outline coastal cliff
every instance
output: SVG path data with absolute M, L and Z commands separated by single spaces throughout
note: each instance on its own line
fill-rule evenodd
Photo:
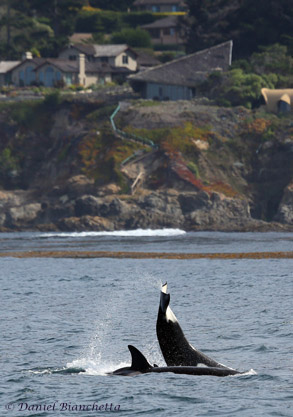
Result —
M 115 134 L 108 119 L 117 105 L 117 100 L 99 97 L 66 99 L 51 95 L 43 101 L 2 104 L 0 111 L 0 227 L 2 231 L 27 230 L 54 230 L 69 231 L 175 227 L 187 230 L 265 230 L 293 230 L 293 123 L 289 116 L 268 115 L 263 109 L 253 111 L 240 107 L 228 108 L 216 106 L 206 100 L 170 102 L 163 103 L 122 98 L 121 108 L 114 120 L 120 130 Z

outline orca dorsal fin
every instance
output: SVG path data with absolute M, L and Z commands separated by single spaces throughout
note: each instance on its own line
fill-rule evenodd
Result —
M 131 345 L 128 345 L 129 350 L 132 358 L 131 369 L 143 372 L 147 370 L 152 368 L 152 366 L 150 365 L 145 357 L 138 349 Z

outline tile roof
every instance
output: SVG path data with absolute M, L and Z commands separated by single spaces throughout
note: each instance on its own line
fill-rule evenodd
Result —
M 94 46 L 91 44 L 83 44 L 77 43 L 79 44 L 74 44 L 70 45 L 70 48 L 74 48 L 78 50 L 80 52 L 85 54 L 86 55 L 90 55 L 94 56 L 95 52 Z M 66 49 L 68 48 L 63 48 Z
M 74 61 L 57 58 L 48 58 L 35 69 L 36 71 L 40 69 L 47 64 L 52 65 L 58 69 L 63 72 L 72 73 L 79 73 L 79 64 L 78 60 Z M 129 74 L 133 72 L 123 67 L 113 67 L 107 63 L 103 64 L 99 63 L 85 61 L 85 70 L 86 74 L 89 73 L 121 73 L 121 72 Z
M 147 70 L 138 73 L 129 77 L 129 81 L 134 81 L 149 82 L 167 84 L 189 86 L 193 86 L 197 83 L 203 81 L 206 77 L 207 73 L 217 69 L 224 70 L 228 70 L 231 63 L 232 49 L 233 41 L 229 41 L 210 48 L 194 53 Z
M 41 58 L 35 57 L 37 58 L 30 58 L 20 61 L 19 64 L 14 67 L 13 70 L 23 65 L 24 64 L 29 63 L 33 64 L 34 67 L 36 67 L 40 65 L 47 60 L 45 59 L 47 58 Z
M 38 65 L 35 70 L 37 71 L 38 70 L 45 65 L 49 64 L 55 66 L 55 67 L 63 72 L 78 72 L 79 67 L 78 66 L 78 61 L 74 61 L 56 58 L 47 58 L 46 60 Z
M 128 45 L 124 44 L 118 44 L 114 45 L 93 45 L 95 49 L 95 57 L 102 57 L 106 56 L 111 57 L 116 56 L 128 49 L 129 49 Z
M 127 44 L 112 44 L 108 45 L 88 44 L 75 44 L 71 47 L 75 48 L 82 53 L 96 57 L 114 57 L 127 50 L 131 50 L 136 56 L 135 50 L 134 52 Z
M 138 51 L 137 63 L 138 65 L 143 67 L 150 66 L 156 66 L 161 64 L 161 61 L 160 61 L 154 56 L 146 52 L 140 51 Z

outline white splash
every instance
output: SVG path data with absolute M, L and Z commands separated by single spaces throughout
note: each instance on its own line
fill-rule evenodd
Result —
M 128 366 L 130 366 L 130 360 L 127 364 L 127 362 L 122 362 L 114 364 L 115 363 L 110 362 L 102 363 L 98 360 L 98 361 L 92 359 L 86 358 L 82 358 L 80 359 L 74 360 L 66 365 L 68 369 L 69 368 L 80 368 L 85 370 L 84 375 L 105 375 L 112 372 L 117 369 Z
M 52 372 L 52 370 L 50 369 L 45 369 L 41 370 L 28 370 L 29 373 L 36 374 L 36 375 L 41 374 L 39 375 L 47 374 L 51 374 Z M 57 368 L 56 370 L 58 370 Z
M 118 237 L 169 237 L 183 235 L 187 233 L 180 229 L 165 229 L 138 229 L 134 230 L 108 231 L 104 231 L 96 232 L 92 231 L 84 232 L 71 232 L 53 233 L 55 232 L 49 233 L 44 233 L 40 234 L 40 237 L 46 237 L 44 238 L 53 237 L 105 237 L 109 236 Z
M 241 374 L 241 376 L 244 376 L 257 375 L 257 372 L 253 369 L 251 368 L 250 370 Z

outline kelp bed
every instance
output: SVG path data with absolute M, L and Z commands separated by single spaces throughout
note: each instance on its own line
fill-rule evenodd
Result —
M 32 258 L 74 258 L 78 259 L 97 258 L 114 258 L 121 259 L 125 258 L 136 259 L 180 259 L 184 260 L 193 259 L 271 259 L 293 259 L 293 251 L 285 252 L 258 252 L 224 253 L 183 253 L 161 252 L 139 252 L 117 251 L 19 251 L 17 252 L 0 252 L 0 257 Z

